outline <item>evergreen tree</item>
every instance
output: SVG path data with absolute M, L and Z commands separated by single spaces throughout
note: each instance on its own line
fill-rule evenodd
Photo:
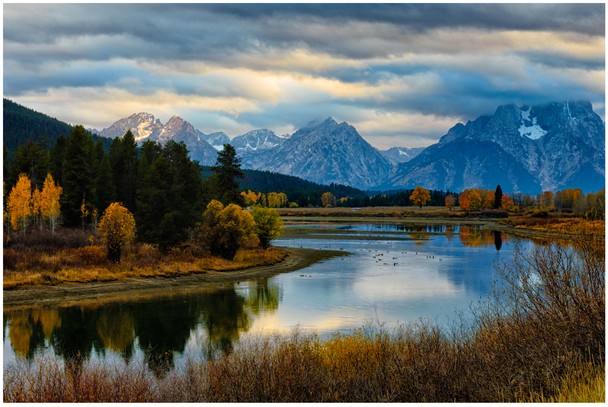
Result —
M 214 188 L 216 192 L 216 197 L 224 206 L 233 203 L 244 207 L 244 200 L 239 191 L 239 183 L 238 179 L 244 177 L 244 173 L 241 169 L 240 161 L 236 155 L 236 151 L 232 145 L 224 143 L 223 150 L 218 153 L 216 165 L 212 167 L 215 174 L 214 181 L 215 183 Z
M 139 166 L 140 173 L 137 197 L 137 207 L 136 216 L 138 227 L 138 235 L 140 240 L 157 244 L 164 250 L 188 238 L 188 230 L 194 226 L 201 216 L 203 184 L 199 165 L 188 158 L 188 150 L 184 144 L 170 141 L 162 148 L 157 143 L 151 142 L 144 143 Z
M 109 204 L 116 201 L 116 195 L 113 181 L 112 172 L 108 156 L 104 151 L 102 142 L 98 140 L 95 146 L 95 156 L 93 173 L 95 174 L 95 200 L 94 204 L 98 211 L 98 213 L 102 213 L 107 208 Z
M 63 177 L 63 161 L 65 157 L 66 141 L 66 137 L 60 135 L 53 146 L 50 151 L 49 158 L 49 162 L 50 170 L 52 175 L 55 180 L 62 181 Z
M 494 203 L 493 205 L 494 209 L 499 209 L 501 206 L 503 194 L 502 189 L 500 185 L 497 185 L 494 196 Z
M 61 206 L 64 224 L 71 227 L 79 225 L 81 218 L 81 206 L 83 202 L 89 203 L 93 196 L 93 191 L 94 179 L 91 166 L 92 160 L 93 141 L 91 135 L 86 131 L 82 125 L 76 125 L 66 140 L 65 153 L 62 165 L 63 185 L 63 192 L 61 200 Z
M 16 150 L 13 159 L 10 173 L 15 177 L 8 180 L 10 186 L 15 185 L 19 174 L 26 174 L 30 180 L 33 188 L 41 188 L 45 178 L 49 170 L 49 157 L 47 149 L 42 143 L 30 141 L 19 146 Z
M 137 178 L 137 149 L 134 137 L 129 129 L 123 137 L 114 139 L 110 145 L 109 158 L 113 176 L 113 182 L 116 192 L 116 200 L 123 203 L 132 213 L 135 209 L 136 190 Z

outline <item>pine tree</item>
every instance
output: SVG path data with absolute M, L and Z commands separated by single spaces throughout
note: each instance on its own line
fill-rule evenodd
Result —
M 494 209 L 498 209 L 501 207 L 502 201 L 503 193 L 502 189 L 500 185 L 497 185 L 494 195 L 494 206 L 493 204 Z
M 91 167 L 92 159 L 93 142 L 90 134 L 88 134 L 82 125 L 76 125 L 66 140 L 65 153 L 62 166 L 63 179 L 62 183 L 63 187 L 63 192 L 61 205 L 64 224 L 71 227 L 79 225 L 81 218 L 81 205 L 84 199 L 86 204 L 92 200 L 94 180 Z
M 98 212 L 101 213 L 108 207 L 110 203 L 116 201 L 116 195 L 113 181 L 112 172 L 108 156 L 105 152 L 101 140 L 98 140 L 95 145 L 95 157 L 93 165 L 93 174 L 95 174 L 94 199 L 93 203 Z
M 109 156 L 110 165 L 112 169 L 113 181 L 116 193 L 116 200 L 122 203 L 132 211 L 135 211 L 136 202 L 137 170 L 137 149 L 134 137 L 129 129 L 122 138 L 117 138 L 113 140 L 110 147 Z
M 238 178 L 244 178 L 244 174 L 241 168 L 240 160 L 236 157 L 236 151 L 233 146 L 229 144 L 225 144 L 222 151 L 218 153 L 216 164 L 212 168 L 215 174 L 215 187 L 217 199 L 225 205 L 233 203 L 244 207 L 244 201 L 238 190 L 240 184 Z
M 163 251 L 188 238 L 188 230 L 194 226 L 200 219 L 201 215 L 203 184 L 199 165 L 188 158 L 188 150 L 184 144 L 168 141 L 163 148 L 156 142 L 147 142 L 142 146 L 141 157 L 139 163 L 139 183 L 137 193 L 137 210 L 135 214 L 138 226 L 138 236 L 141 241 L 158 244 Z
M 16 150 L 11 165 L 11 173 L 15 178 L 9 180 L 9 185 L 14 185 L 17 180 L 16 177 L 22 173 L 26 174 L 32 183 L 33 188 L 41 188 L 45 177 L 49 169 L 49 155 L 45 146 L 40 142 L 31 142 L 31 141 L 19 146 Z
M 49 158 L 49 162 L 50 170 L 52 175 L 55 180 L 62 181 L 63 177 L 63 162 L 65 157 L 66 141 L 66 137 L 60 135 L 53 146 L 50 151 Z

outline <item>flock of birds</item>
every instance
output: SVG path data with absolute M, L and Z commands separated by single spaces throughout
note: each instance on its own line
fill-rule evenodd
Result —
M 390 262 L 386 262 L 388 258 L 384 257 L 385 253 L 370 249 L 368 252 L 371 253 L 376 253 L 372 257 L 377 264 L 381 264 L 385 266 L 390 266 L 391 262 L 394 267 L 398 266 L 400 264 L 396 261 L 400 258 L 396 257 L 392 257 Z M 436 258 L 434 255 L 426 255 L 426 259 L 433 260 Z M 307 275 L 301 274 L 298 276 L 311 279 L 312 275 Z M 408 253 L 407 251 L 401 251 L 400 253 L 404 255 Z M 343 261 L 349 258 L 346 257 L 341 257 L 342 262 Z M 330 246 L 327 245 L 323 247 L 330 250 Z M 415 251 L 415 255 L 422 254 L 417 251 Z M 443 261 L 441 257 L 436 259 L 439 261 Z M 339 248 L 340 251 L 344 251 L 344 248 Z M 386 254 L 390 254 L 390 251 L 386 251 Z

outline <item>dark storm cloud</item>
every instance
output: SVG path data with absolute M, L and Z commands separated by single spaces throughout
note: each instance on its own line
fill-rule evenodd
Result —
M 604 6 L 600 4 L 512 4 L 505 5 L 497 4 L 281 4 L 244 5 L 230 4 L 202 5 L 206 10 L 237 17 L 241 19 L 281 19 L 287 17 L 302 19 L 306 18 L 334 20 L 338 22 L 349 20 L 380 22 L 405 26 L 414 31 L 422 31 L 437 28 L 448 28 L 471 27 L 490 29 L 537 30 L 552 30 L 571 31 L 599 35 L 603 33 Z

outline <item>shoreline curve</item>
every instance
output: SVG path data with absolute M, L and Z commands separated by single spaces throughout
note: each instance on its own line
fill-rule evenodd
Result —
M 286 255 L 282 261 L 273 265 L 259 266 L 241 270 L 220 272 L 214 271 L 208 271 L 180 276 L 164 277 L 135 278 L 104 282 L 76 283 L 66 283 L 55 286 L 26 286 L 3 291 L 3 307 L 5 311 L 38 307 L 58 306 L 62 307 L 92 303 L 98 303 L 120 301 L 133 301 L 149 299 L 168 298 L 181 295 L 199 292 L 203 293 L 229 286 L 237 282 L 260 278 L 268 278 L 279 274 L 291 272 L 304 268 L 317 262 L 340 256 L 349 255 L 342 251 L 279 247 Z

